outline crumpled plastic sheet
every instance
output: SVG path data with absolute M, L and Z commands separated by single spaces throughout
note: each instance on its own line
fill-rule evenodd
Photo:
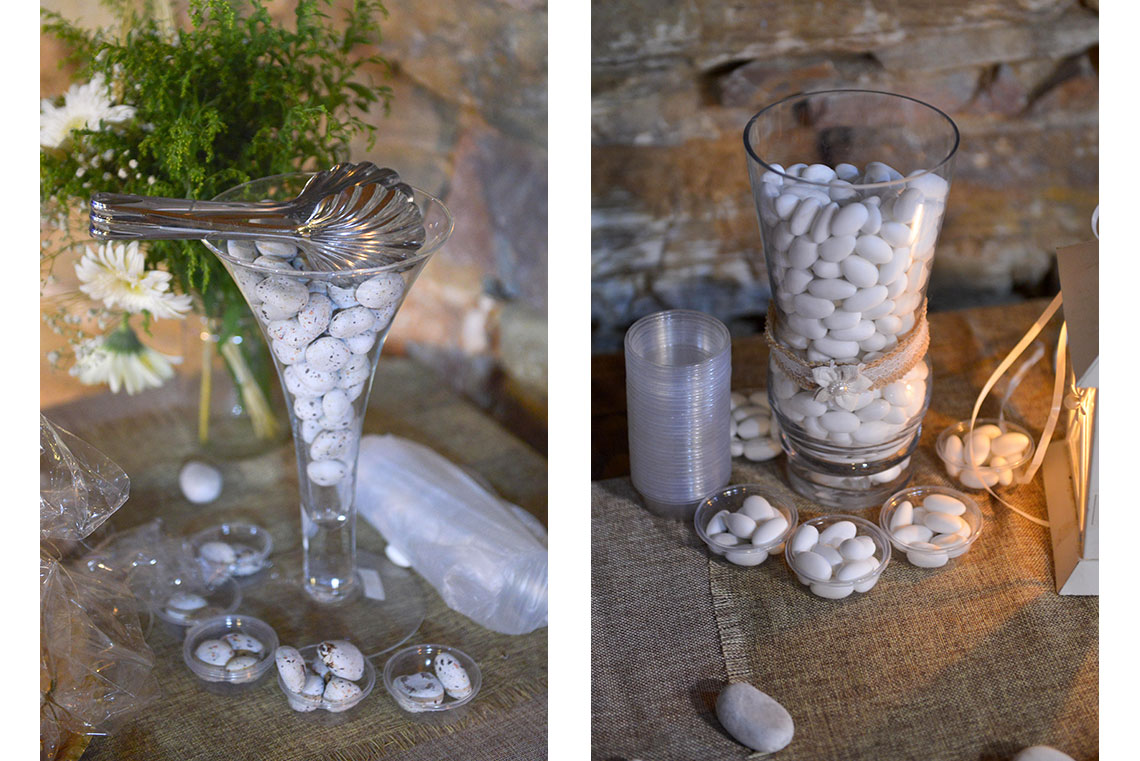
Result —
M 73 434 L 53 424 L 41 414 L 40 419 L 40 522 L 41 538 L 65 541 L 76 541 L 88 536 L 125 503 L 129 495 L 129 479 L 124 471 L 104 454 Z
M 135 601 L 122 574 L 101 570 L 92 572 L 82 567 L 70 567 L 45 553 L 41 553 L 40 583 L 41 603 L 41 758 L 53 760 L 68 732 L 80 734 L 110 734 L 159 697 L 159 687 L 153 672 L 154 656 L 144 639 Z
M 141 605 L 141 610 L 153 610 L 162 605 L 170 594 L 172 581 L 178 577 L 209 580 L 203 576 L 203 565 L 196 559 L 190 546 L 185 540 L 163 533 L 161 519 L 157 518 L 131 529 L 113 534 L 97 546 L 83 560 L 84 567 L 91 572 L 113 572 L 123 574 L 130 589 Z
M 73 735 L 100 735 L 114 732 L 159 697 L 152 650 L 146 644 L 138 613 L 138 601 L 127 584 L 127 572 L 104 563 L 80 561 L 71 565 L 63 560 L 64 553 L 93 532 L 124 504 L 129 494 L 129 479 L 123 470 L 91 445 L 53 424 L 41 415 L 41 484 L 40 507 L 41 533 L 40 593 L 41 760 L 52 761 Z

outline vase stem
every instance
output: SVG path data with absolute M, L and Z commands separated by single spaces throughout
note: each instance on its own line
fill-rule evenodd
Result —
M 351 599 L 359 585 L 356 574 L 355 539 L 355 509 L 350 509 L 338 516 L 313 520 L 303 505 L 301 509 L 304 556 L 303 583 L 305 591 L 312 597 L 322 603 L 334 603 Z

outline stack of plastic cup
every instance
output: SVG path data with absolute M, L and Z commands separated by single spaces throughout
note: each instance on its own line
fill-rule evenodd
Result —
M 637 321 L 625 334 L 625 353 L 629 441 L 632 483 L 652 513 L 680 521 L 691 519 L 699 500 L 728 483 L 731 474 L 730 429 L 731 344 L 728 330 L 719 320 L 698 311 L 670 310 L 649 315 Z

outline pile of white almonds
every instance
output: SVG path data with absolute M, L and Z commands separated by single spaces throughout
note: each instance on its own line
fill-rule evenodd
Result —
M 731 452 L 733 457 L 742 456 L 751 461 L 758 462 L 770 460 L 782 452 L 778 437 L 778 425 L 770 409 L 766 392 L 761 390 L 749 392 L 731 392 Z
M 880 574 L 868 575 L 880 568 L 881 560 L 876 554 L 878 547 L 870 535 L 859 533 L 859 527 L 851 520 L 839 520 L 826 526 L 822 531 L 812 524 L 801 524 L 789 539 L 791 565 L 799 581 L 808 586 L 813 594 L 830 599 L 840 599 L 854 592 L 865 593 L 876 585 Z
M 809 361 L 862 360 L 893 347 L 914 325 L 926 283 L 949 188 L 947 181 L 935 174 L 916 172 L 903 184 L 880 187 L 855 187 L 904 179 L 900 173 L 882 162 L 870 162 L 861 173 L 854 165 L 797 164 L 764 173 L 758 190 L 759 208 L 776 302 L 783 315 L 776 338 L 797 350 Z
M 728 561 L 741 566 L 755 566 L 765 561 L 771 552 L 778 552 L 782 545 L 772 546 L 773 542 L 787 530 L 789 523 L 787 517 L 762 496 L 753 493 L 744 499 L 737 511 L 722 510 L 713 515 L 704 527 L 711 550 L 717 554 L 723 554 Z
M 973 527 L 962 517 L 966 512 L 966 506 L 961 500 L 945 494 L 933 493 L 928 495 L 916 507 L 911 500 L 903 500 L 894 509 L 890 516 L 888 528 L 894 540 L 906 548 L 906 557 L 911 564 L 922 568 L 931 568 L 943 566 L 952 558 L 960 556 L 968 550 Z
M 939 452 L 949 475 L 968 488 L 981 489 L 988 487 L 1012 485 L 1014 478 L 1014 469 L 1025 457 L 1031 446 L 1031 440 L 1026 434 L 1015 431 L 1004 432 L 995 424 L 984 424 L 962 437 L 952 434 L 942 440 Z

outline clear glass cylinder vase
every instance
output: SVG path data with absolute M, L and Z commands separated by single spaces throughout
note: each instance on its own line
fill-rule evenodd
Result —
M 864 90 L 836 90 L 790 96 L 760 111 L 747 124 L 743 137 L 771 292 L 768 331 L 775 344 L 769 366 L 769 398 L 780 427 L 791 484 L 800 493 L 830 508 L 857 509 L 878 504 L 910 479 L 910 461 L 929 402 L 932 378 L 926 354 L 926 295 L 936 244 L 945 212 L 959 136 L 952 119 L 934 107 L 905 96 Z
M 453 221 L 442 202 L 416 189 L 413 198 L 423 215 L 426 242 L 412 255 L 392 265 L 332 272 L 308 270 L 299 251 L 282 251 L 281 244 L 257 245 L 245 242 L 209 240 L 205 244 L 223 263 L 243 293 L 270 349 L 284 393 L 294 440 L 299 480 L 303 554 L 302 586 L 312 599 L 327 604 L 355 599 L 362 585 L 356 570 L 355 511 L 354 500 L 358 446 L 376 363 L 396 314 L 423 267 L 450 235 Z M 224 192 L 215 201 L 287 200 L 297 196 L 312 174 L 300 173 L 259 179 Z
M 183 357 L 199 357 L 198 371 L 187 376 L 186 380 L 192 387 L 193 398 L 197 400 L 197 414 L 194 421 L 197 440 L 204 454 L 218 460 L 249 457 L 265 453 L 284 442 L 288 433 L 288 416 L 275 377 L 275 366 L 268 348 L 262 340 L 257 322 L 252 315 L 231 322 L 228 326 L 223 318 L 209 315 L 187 317 L 183 333 Z

